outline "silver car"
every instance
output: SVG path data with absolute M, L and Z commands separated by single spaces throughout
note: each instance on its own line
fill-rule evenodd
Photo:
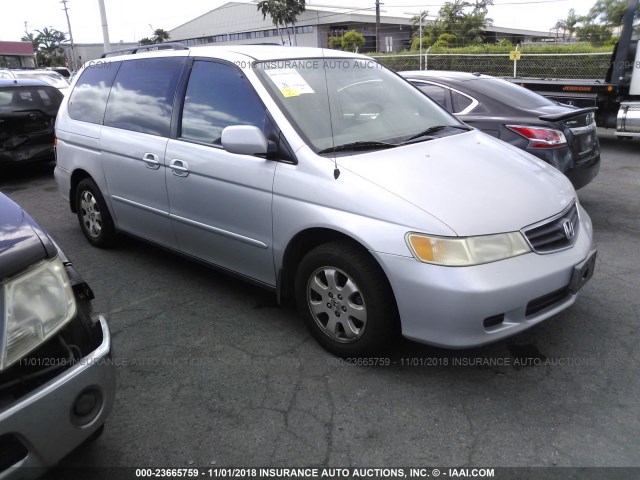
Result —
M 258 46 L 183 48 L 158 52 L 128 52 L 87 64 L 75 79 L 57 117 L 57 182 L 89 242 L 99 247 L 112 246 L 119 231 L 148 240 L 244 278 L 274 291 L 279 299 L 294 298 L 311 333 L 326 349 L 340 356 L 365 355 L 381 351 L 398 333 L 420 342 L 455 348 L 481 345 L 518 333 L 574 304 L 578 290 L 592 276 L 595 259 L 591 222 L 569 181 L 555 169 L 528 154 L 462 124 L 397 75 L 365 56 L 319 49 Z

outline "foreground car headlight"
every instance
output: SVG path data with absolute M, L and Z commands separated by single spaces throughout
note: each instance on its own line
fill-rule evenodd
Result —
M 530 252 L 530 248 L 520 231 L 500 234 L 462 238 L 458 237 L 438 237 L 415 233 L 407 233 L 407 242 L 415 258 L 423 262 L 446 266 L 469 266 L 492 262 L 516 256 Z
M 76 303 L 69 279 L 64 266 L 58 256 L 54 260 L 43 261 L 25 272 L 6 281 L 2 286 L 4 313 L 4 330 L 0 339 L 2 343 L 0 353 L 0 371 L 19 360 L 57 332 L 64 325 L 76 315 Z

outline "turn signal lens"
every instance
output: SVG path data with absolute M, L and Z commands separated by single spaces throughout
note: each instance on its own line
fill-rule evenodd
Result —
M 529 141 L 529 148 L 556 148 L 566 146 L 567 142 L 564 133 L 558 130 L 549 128 L 512 125 L 505 126 L 512 131 L 528 139 Z

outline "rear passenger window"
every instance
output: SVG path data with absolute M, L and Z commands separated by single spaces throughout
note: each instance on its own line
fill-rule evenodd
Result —
M 463 111 L 470 106 L 473 100 L 467 96 L 454 91 L 451 91 L 452 100 L 453 104 L 453 113 L 459 113 Z
M 235 125 L 253 125 L 263 130 L 265 126 L 266 112 L 257 95 L 242 73 L 235 67 L 215 62 L 201 61 L 194 61 L 185 97 L 180 134 L 182 138 L 210 144 L 220 145 L 222 132 L 225 127 Z
M 173 102 L 176 88 L 185 61 L 184 57 L 140 59 L 123 62 L 113 84 L 106 111 L 104 125 L 159 136 L 169 136 Z
M 68 106 L 69 116 L 73 119 L 96 124 L 102 124 L 104 117 L 106 105 L 110 90 L 117 72 L 122 62 L 98 62 L 85 68 L 74 89 L 71 95 Z

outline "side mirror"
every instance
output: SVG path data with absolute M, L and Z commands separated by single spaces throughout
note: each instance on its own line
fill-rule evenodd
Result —
M 231 153 L 246 155 L 265 156 L 269 151 L 269 143 L 264 134 L 259 128 L 249 125 L 244 125 L 240 126 L 230 126 L 223 129 L 221 138 L 221 142 L 224 149 Z

